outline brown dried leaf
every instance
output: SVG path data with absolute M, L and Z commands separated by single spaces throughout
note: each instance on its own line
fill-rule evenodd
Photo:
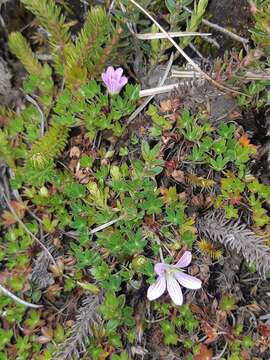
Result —
M 171 175 L 175 180 L 181 183 L 184 183 L 185 181 L 185 175 L 183 171 L 179 170 L 174 170 Z
M 253 304 L 249 304 L 245 307 L 253 313 L 258 314 L 256 315 L 260 314 L 261 310 L 260 306 L 258 304 L 254 303 Z
M 12 225 L 16 223 L 16 220 L 14 216 L 11 212 L 7 211 L 3 211 L 2 215 L 1 216 L 2 220 L 2 224 L 6 226 Z
M 202 320 L 201 324 L 204 332 L 207 337 L 207 340 L 204 342 L 207 344 L 209 344 L 213 342 L 218 338 L 217 331 L 214 326 L 210 325 L 207 321 L 203 320 Z
M 257 327 L 257 329 L 260 335 L 262 335 L 264 337 L 269 338 L 270 336 L 270 325 L 262 323 L 263 322 L 260 322 Z
M 200 315 L 204 316 L 205 314 L 205 310 L 204 310 L 200 307 L 198 305 L 194 304 L 191 303 L 189 306 L 191 311 L 192 311 L 193 314 Z
M 41 344 L 46 344 L 50 342 L 51 340 L 52 339 L 45 336 L 39 336 L 38 338 L 37 336 L 37 341 Z
M 81 151 L 80 151 L 79 147 L 75 146 L 73 146 L 70 151 L 69 157 L 70 156 L 72 158 L 79 158 L 80 156 Z
M 50 266 L 50 270 L 56 278 L 57 277 L 58 277 L 62 275 L 64 270 L 64 264 L 61 259 L 57 260 L 56 265 L 52 265 Z

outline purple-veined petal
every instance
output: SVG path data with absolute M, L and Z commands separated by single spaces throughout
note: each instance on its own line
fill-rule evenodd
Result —
M 122 76 L 119 83 L 121 86 L 122 87 L 127 84 L 128 80 L 129 79 L 125 76 Z
M 111 66 L 109 66 L 106 71 L 106 75 L 111 78 L 112 78 L 115 72 L 114 68 Z
M 181 268 L 187 267 L 191 262 L 192 258 L 192 255 L 190 251 L 185 251 L 185 252 L 179 260 L 174 266 Z
M 166 279 L 167 281 L 167 289 L 170 296 L 175 305 L 179 305 L 179 306 L 183 304 L 183 297 L 181 288 L 175 277 L 172 275 L 168 275 Z
M 202 281 L 193 276 L 187 274 L 180 271 L 175 271 L 175 273 L 174 274 L 179 283 L 184 287 L 190 289 L 200 289 L 202 285 Z
M 123 73 L 123 69 L 121 68 L 119 68 L 115 70 L 114 75 L 115 80 L 117 80 L 119 82 Z
M 113 78 L 111 81 L 110 89 L 109 87 L 109 92 L 112 94 L 116 94 L 120 92 L 118 86 L 118 85 Z
M 163 274 L 165 270 L 167 265 L 163 263 L 156 263 L 154 267 L 154 269 L 157 275 L 159 275 L 159 276 Z
M 128 82 L 128 78 L 124 76 L 122 76 L 123 72 L 122 68 L 115 69 L 111 66 L 109 66 L 105 72 L 101 75 L 103 81 L 107 88 L 108 92 L 112 95 L 114 95 L 119 94 L 122 89 L 126 84 Z
M 108 78 L 108 77 L 106 73 L 102 73 L 101 76 L 103 81 L 107 86 Z
M 148 289 L 147 293 L 147 297 L 150 301 L 154 300 L 158 298 L 165 292 L 166 286 L 166 281 L 165 276 L 159 276 L 154 284 L 151 285 Z

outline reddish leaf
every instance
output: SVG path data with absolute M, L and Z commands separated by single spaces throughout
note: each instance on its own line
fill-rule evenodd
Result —
M 259 326 L 258 324 L 257 329 L 260 335 L 262 335 L 262 336 L 267 338 L 270 337 L 270 325 L 265 324 L 261 323 L 259 323 Z
M 256 148 L 258 147 L 252 144 L 250 144 L 250 140 L 246 134 L 243 134 L 239 139 L 239 143 L 244 147 Z
M 207 321 L 204 320 L 200 323 L 202 324 L 202 328 L 204 332 L 207 337 L 207 340 L 204 342 L 207 344 L 209 344 L 215 341 L 217 338 L 218 337 L 216 329 L 207 322 Z
M 212 360 L 213 354 L 213 353 L 212 349 L 209 349 L 206 345 L 202 344 L 200 347 L 200 353 L 193 358 L 193 360 Z

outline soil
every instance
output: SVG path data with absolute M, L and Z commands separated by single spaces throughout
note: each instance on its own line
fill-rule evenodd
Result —
M 208 17 L 207 15 L 208 20 L 225 28 L 243 37 L 249 38 L 250 36 L 248 29 L 252 24 L 252 19 L 249 4 L 247 0 L 228 0 L 224 1 L 216 0 L 210 0 L 207 11 Z M 239 47 L 239 43 L 235 42 L 229 37 L 227 37 L 220 33 L 213 30 L 214 29 L 209 29 L 213 34 L 215 38 L 220 46 L 220 49 L 214 52 L 216 56 L 222 56 L 225 50 L 230 50 L 234 47 Z

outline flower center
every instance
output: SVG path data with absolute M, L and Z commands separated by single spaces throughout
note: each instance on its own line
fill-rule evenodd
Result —
M 169 276 L 173 276 L 175 272 L 174 266 L 173 268 L 172 266 L 168 265 L 165 270 L 167 275 Z

